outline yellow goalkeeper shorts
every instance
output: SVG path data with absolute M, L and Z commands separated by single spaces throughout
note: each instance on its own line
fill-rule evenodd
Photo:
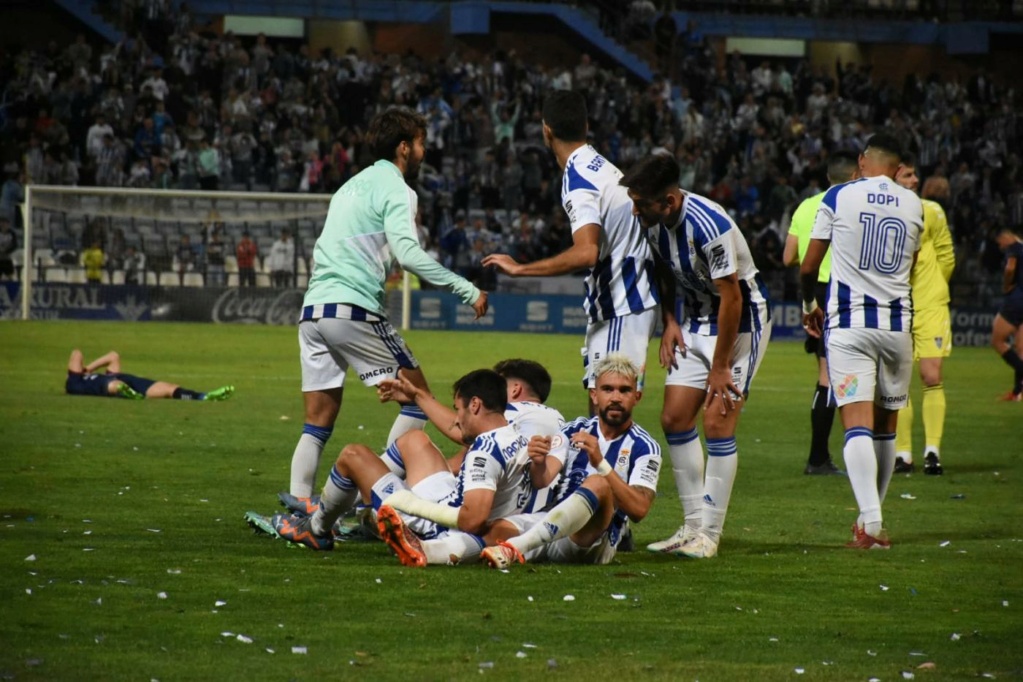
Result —
M 913 319 L 914 361 L 923 358 L 945 358 L 951 354 L 952 346 L 952 333 L 949 307 L 945 306 L 915 310 Z

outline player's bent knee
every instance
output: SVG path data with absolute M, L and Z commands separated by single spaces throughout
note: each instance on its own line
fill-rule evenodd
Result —
M 343 447 L 336 462 L 340 470 L 347 475 L 354 469 L 359 467 L 359 462 L 363 461 L 369 458 L 376 459 L 376 456 L 367 446 L 359 444 L 349 444 Z
M 588 489 L 592 492 L 600 499 L 604 499 L 610 497 L 612 493 L 611 488 L 605 477 L 601 476 L 595 476 L 591 475 L 586 478 L 581 486 Z

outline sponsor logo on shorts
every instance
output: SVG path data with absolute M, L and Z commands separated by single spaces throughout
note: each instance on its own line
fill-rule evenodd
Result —
M 395 368 L 390 366 L 373 369 L 364 373 L 360 373 L 360 380 L 365 381 L 371 378 L 383 375 L 391 375 L 395 373 Z
M 887 404 L 897 403 L 905 401 L 907 398 L 907 394 L 902 394 L 898 396 L 882 396 L 881 401 Z
M 851 375 L 847 375 L 841 379 L 841 380 L 835 388 L 835 393 L 838 398 L 850 398 L 856 395 L 858 387 L 858 377 Z
M 935 337 L 934 340 L 936 348 L 940 350 L 942 347 L 943 342 L 943 338 L 941 337 Z

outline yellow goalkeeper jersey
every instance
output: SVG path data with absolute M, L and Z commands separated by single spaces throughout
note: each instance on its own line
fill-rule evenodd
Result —
M 793 214 L 790 223 L 789 234 L 798 237 L 798 257 L 801 264 L 809 247 L 810 237 L 815 222 L 818 209 L 823 199 L 825 191 L 806 199 L 799 205 Z M 831 259 L 830 247 L 821 263 L 818 276 L 818 282 L 826 283 L 830 281 Z
M 911 274 L 911 282 L 914 310 L 919 311 L 949 305 L 950 299 L 948 283 L 955 266 L 955 258 L 951 235 L 944 210 L 938 203 L 927 199 L 922 200 L 924 210 L 924 229 L 916 263 Z

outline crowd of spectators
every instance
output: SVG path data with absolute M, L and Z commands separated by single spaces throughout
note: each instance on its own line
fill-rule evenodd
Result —
M 57 44 L 0 55 L 0 83 L 4 96 L 0 149 L 7 180 L 0 195 L 0 214 L 18 224 L 15 202 L 26 176 L 36 183 L 190 189 L 256 189 L 283 192 L 333 192 L 371 160 L 362 141 L 365 124 L 373 114 L 393 105 L 411 106 L 428 118 L 427 155 L 418 183 L 423 240 L 441 261 L 488 284 L 479 260 L 496 249 L 528 261 L 560 251 L 571 239 L 560 204 L 560 176 L 542 142 L 541 99 L 549 89 L 572 88 L 587 93 L 593 145 L 620 168 L 656 150 L 675 155 L 682 165 L 681 185 L 718 201 L 734 215 L 765 273 L 779 272 L 788 216 L 799 201 L 825 188 L 827 156 L 837 150 L 860 151 L 871 132 L 883 126 L 894 132 L 917 156 L 921 176 L 942 175 L 950 180 L 949 216 L 962 263 L 975 262 L 996 270 L 998 255 L 990 236 L 997 227 L 1023 225 L 1023 177 L 1020 173 L 1020 119 L 1015 90 L 996 84 L 983 69 L 964 79 L 912 75 L 897 84 L 875 75 L 869 65 L 840 64 L 812 67 L 807 60 L 753 59 L 737 53 L 720 57 L 695 23 L 680 28 L 668 52 L 673 80 L 657 75 L 649 85 L 632 80 L 621 68 L 600 66 L 584 53 L 576 64 L 543 64 L 517 53 L 454 51 L 442 58 L 323 50 L 314 54 L 306 45 L 214 33 L 198 25 L 184 5 L 158 1 L 155 12 L 129 16 L 129 39 L 95 49 L 84 36 L 62 49 Z

